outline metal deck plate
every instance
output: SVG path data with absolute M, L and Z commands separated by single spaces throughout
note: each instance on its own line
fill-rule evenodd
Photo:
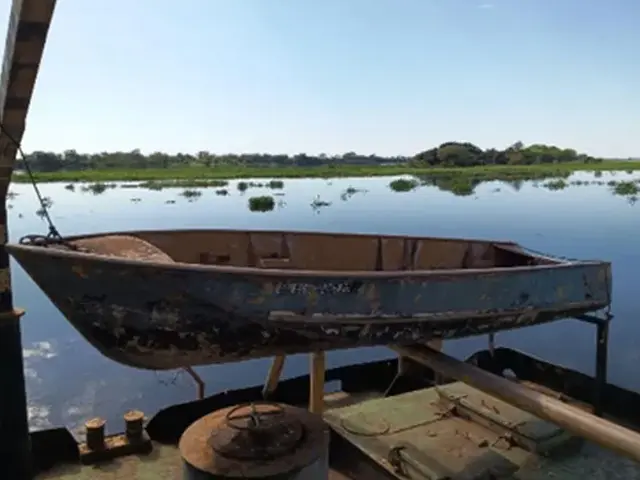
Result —
M 508 479 L 524 466 L 539 458 L 536 452 L 557 452 L 559 447 L 576 446 L 576 439 L 553 425 L 461 383 L 455 383 L 446 386 L 421 390 L 393 397 L 373 400 L 359 404 L 331 410 L 325 414 L 325 419 L 335 431 L 372 459 L 390 471 L 395 471 L 393 464 L 401 454 L 400 465 L 408 464 L 411 471 L 405 471 L 403 476 L 398 474 L 398 478 L 437 479 L 451 478 L 470 479 L 482 478 L 490 472 Z

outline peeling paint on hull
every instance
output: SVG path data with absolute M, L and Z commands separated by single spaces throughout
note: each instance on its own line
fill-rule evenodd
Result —
M 553 314 L 549 313 L 530 318 L 530 322 L 517 324 L 513 317 L 489 318 L 477 327 L 471 328 L 465 324 L 457 328 L 441 331 L 424 324 L 417 328 L 415 323 L 408 322 L 390 333 L 385 328 L 364 336 L 361 327 L 346 326 L 341 328 L 317 326 L 300 333 L 293 330 L 281 328 L 264 328 L 258 323 L 247 322 L 224 335 L 204 329 L 200 331 L 180 331 L 159 329 L 137 330 L 132 328 L 110 329 L 97 322 L 95 315 L 72 312 L 71 323 L 87 340 L 105 356 L 119 363 L 137 368 L 156 370 L 166 370 L 189 366 L 236 362 L 256 358 L 268 357 L 284 353 L 289 355 L 320 350 L 330 350 L 380 345 L 417 343 L 429 341 L 435 337 L 454 339 L 536 325 L 586 313 L 593 309 L 580 309 Z
M 342 275 L 312 276 L 291 270 L 285 277 L 265 269 L 250 274 L 184 265 L 157 265 L 37 248 L 8 247 L 9 251 L 75 328 L 103 354 L 117 362 L 135 367 L 159 370 L 214 363 L 227 363 L 284 353 L 290 354 L 322 349 L 425 342 L 434 338 L 460 338 L 548 322 L 601 309 L 610 303 L 611 283 L 610 264 L 602 262 L 573 263 L 547 267 L 458 272 L 441 271 L 422 276 L 400 272 L 391 277 Z

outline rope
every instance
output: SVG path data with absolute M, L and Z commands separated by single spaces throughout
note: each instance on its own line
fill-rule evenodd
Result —
M 41 194 L 26 156 L 24 153 L 20 144 L 7 130 L 0 121 L 0 133 L 4 134 L 16 148 L 24 165 L 39 202 L 43 215 L 48 225 L 48 234 L 44 238 L 62 243 L 63 239 L 53 222 L 49 213 L 47 205 Z M 23 239 L 19 242 L 23 244 Z

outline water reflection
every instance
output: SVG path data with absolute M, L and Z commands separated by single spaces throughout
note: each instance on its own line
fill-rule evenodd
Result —
M 529 175 L 530 178 L 511 178 L 514 175 L 502 175 L 510 178 L 493 179 L 487 175 L 474 176 L 464 175 L 425 175 L 391 178 L 336 179 L 338 185 L 350 182 L 336 197 L 344 203 L 369 192 L 364 184 L 371 183 L 378 186 L 384 181 L 391 192 L 400 193 L 421 192 L 427 195 L 436 190 L 459 197 L 471 197 L 475 200 L 479 199 L 478 195 L 502 194 L 505 188 L 513 192 L 519 192 L 524 188 L 544 189 L 553 192 L 573 190 L 577 187 L 588 187 L 590 192 L 602 186 L 610 194 L 623 198 L 630 207 L 636 205 L 640 196 L 640 172 L 576 172 L 551 178 L 543 178 L 537 174 Z M 299 193 L 301 185 L 314 185 L 314 196 L 307 203 L 315 213 L 336 205 L 331 197 L 335 196 L 334 180 L 296 179 L 286 184 L 280 180 L 258 181 L 244 180 L 232 182 L 224 180 L 204 180 L 176 181 L 172 180 L 137 182 L 65 184 L 63 188 L 66 194 L 78 192 L 99 196 L 110 195 L 123 196 L 117 191 L 146 190 L 147 194 L 128 197 L 129 204 L 141 204 L 150 192 L 167 192 L 174 198 L 165 198 L 162 203 L 169 205 L 176 204 L 175 196 L 182 197 L 192 204 L 205 195 L 209 204 L 211 192 L 220 198 L 241 196 L 251 189 L 262 190 L 270 195 L 253 195 L 246 204 L 250 212 L 267 212 L 293 205 L 298 199 L 286 202 L 281 199 L 277 201 L 272 197 L 282 197 L 290 188 Z M 13 209 L 17 195 L 16 188 L 29 190 L 29 185 L 15 185 L 7 196 L 9 209 Z M 54 206 L 53 196 L 44 198 L 46 208 L 50 210 Z M 44 217 L 44 211 L 39 205 L 33 211 L 40 217 Z M 46 187 L 60 190 L 61 184 L 50 183 Z M 264 205 L 254 198 L 271 197 Z
M 441 191 L 464 197 L 474 195 L 477 187 L 484 184 L 498 182 L 507 186 L 517 192 L 526 184 L 555 191 L 573 187 L 596 186 L 608 185 L 614 194 L 627 197 L 637 197 L 640 193 L 640 181 L 638 172 L 579 172 L 567 173 L 505 172 L 493 173 L 489 170 L 472 174 L 428 174 L 395 178 L 388 181 L 389 188 L 396 193 L 409 192 L 422 187 L 434 187 Z M 156 191 L 167 189 L 183 188 L 184 197 L 192 200 L 199 196 L 196 189 L 214 188 L 217 195 L 226 196 L 231 194 L 229 181 L 225 180 L 163 180 L 139 182 L 106 183 L 98 182 L 93 183 L 67 184 L 64 188 L 71 192 L 78 191 L 99 195 L 117 187 L 128 189 L 142 189 Z M 281 190 L 285 188 L 284 180 L 273 179 L 268 181 L 235 181 L 235 189 L 242 194 L 250 189 L 260 189 Z M 340 199 L 344 201 L 348 200 L 358 193 L 366 193 L 366 189 L 350 185 L 340 194 Z M 629 177 L 626 179 L 612 179 L 620 174 Z M 324 186 L 333 186 L 333 180 L 326 180 Z M 601 179 L 603 174 L 612 178 L 608 182 Z M 589 179 L 574 178 L 586 175 L 592 177 Z M 303 179 L 297 179 L 292 182 L 306 181 Z M 319 206 L 314 203 L 314 209 Z M 275 196 L 281 192 L 274 192 Z
M 457 196 L 469 196 L 474 194 L 477 186 L 484 182 L 483 180 L 472 178 L 449 176 L 422 176 L 424 177 L 419 177 L 422 185 L 435 187 L 444 192 L 450 192 Z

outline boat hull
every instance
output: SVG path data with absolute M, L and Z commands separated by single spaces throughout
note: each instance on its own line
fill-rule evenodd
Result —
M 6 248 L 73 326 L 104 355 L 119 363 L 139 368 L 160 370 L 215 363 L 229 363 L 281 353 L 291 354 L 323 349 L 425 342 L 437 338 L 459 338 L 539 324 L 598 310 L 608 305 L 611 291 L 610 264 L 602 262 L 571 263 L 531 268 L 420 272 L 372 272 L 360 275 L 347 272 L 326 272 L 322 274 L 296 271 L 220 268 L 202 265 L 169 264 L 165 265 L 103 257 L 49 248 L 9 244 Z

